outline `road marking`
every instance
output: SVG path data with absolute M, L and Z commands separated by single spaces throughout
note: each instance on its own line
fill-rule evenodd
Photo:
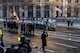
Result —
M 74 46 L 73 46 L 60 43 L 54 43 L 57 45 L 66 47 L 73 48 L 78 48 Z
M 71 38 L 68 39 L 71 40 Z
M 50 38 L 58 38 L 58 39 L 69 40 L 70 41 L 80 42 L 79 40 L 80 40 L 80 37 L 75 37 L 70 35 L 70 36 L 67 36 L 68 35 L 50 34 L 48 33 L 49 36 L 48 37 L 50 37 Z M 41 35 L 42 33 L 39 32 L 39 33 L 37 32 L 35 33 L 36 35 Z M 79 40 L 78 39 L 79 39 Z
M 64 38 L 60 37 L 51 37 L 53 38 L 62 39 L 63 40 L 67 40 L 76 42 L 80 42 L 80 41 L 75 39 L 76 40 L 73 39 L 69 40 L 68 38 L 62 37 Z
M 42 34 L 35 33 L 35 35 L 40 35 Z
M 45 51 L 48 51 L 53 53 L 54 51 L 53 50 L 45 49 Z
M 39 53 L 43 52 L 40 46 L 36 45 L 32 46 L 33 50 L 31 51 L 35 51 L 35 49 L 38 49 L 36 51 Z M 48 52 L 53 53 L 54 51 L 49 49 L 45 49 L 46 53 L 50 53 Z
M 72 36 L 70 35 L 75 36 L 76 36 L 80 37 L 79 35 L 75 34 L 71 34 L 60 32 L 58 32 L 48 31 L 47 30 L 48 34 L 52 34 L 51 33 L 55 35 L 59 34 L 57 35 L 61 34 L 59 35 L 67 35 Z M 42 33 L 40 30 L 39 31 L 35 31 L 35 33 Z M 69 32 L 69 31 L 68 30 L 68 32 Z

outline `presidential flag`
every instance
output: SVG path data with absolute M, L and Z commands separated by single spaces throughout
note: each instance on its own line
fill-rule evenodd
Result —
M 55 11 L 57 11 L 62 14 L 62 10 L 59 8 L 55 7 L 54 10 Z
M 20 12 L 24 12 L 24 9 L 20 8 L 19 9 Z

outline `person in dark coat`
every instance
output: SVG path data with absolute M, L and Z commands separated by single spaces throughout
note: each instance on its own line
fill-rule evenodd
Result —
M 23 22 L 21 25 L 21 31 L 25 31 L 25 24 Z
M 73 20 L 71 20 L 71 26 L 73 26 Z
M 46 33 L 44 30 L 41 36 L 42 42 L 42 48 L 44 52 L 45 46 L 47 46 L 46 41 L 46 37 L 48 37 L 47 31 Z
M 27 31 L 29 35 L 32 35 L 32 30 L 34 33 L 34 25 L 32 23 L 28 23 L 27 26 Z
M 4 21 L 4 28 L 6 28 L 6 23 L 8 22 Z
M 68 26 L 69 28 L 70 24 L 70 20 L 67 20 Z

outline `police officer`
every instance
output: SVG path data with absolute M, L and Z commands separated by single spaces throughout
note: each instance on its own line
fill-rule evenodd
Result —
M 0 29 L 0 45 L 4 47 L 3 40 L 3 31 L 1 27 Z
M 20 37 L 19 35 L 19 40 L 21 43 L 19 46 L 19 50 L 22 46 L 23 47 L 26 53 L 30 53 L 31 52 L 31 48 L 29 42 L 31 40 L 25 40 L 24 32 L 23 34 L 22 31 Z
M 45 46 L 47 46 L 46 39 L 46 37 L 48 37 L 47 31 L 46 33 L 44 30 L 41 36 L 42 42 L 42 48 L 44 53 Z
M 18 41 L 21 41 L 19 42 L 24 43 L 25 39 L 24 33 L 21 32 L 21 33 L 18 38 Z

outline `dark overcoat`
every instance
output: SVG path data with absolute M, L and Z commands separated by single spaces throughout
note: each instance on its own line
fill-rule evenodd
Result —
M 46 35 L 44 32 L 41 36 L 42 42 L 42 46 L 47 46 L 46 39 L 47 35 L 48 36 L 47 32 Z

